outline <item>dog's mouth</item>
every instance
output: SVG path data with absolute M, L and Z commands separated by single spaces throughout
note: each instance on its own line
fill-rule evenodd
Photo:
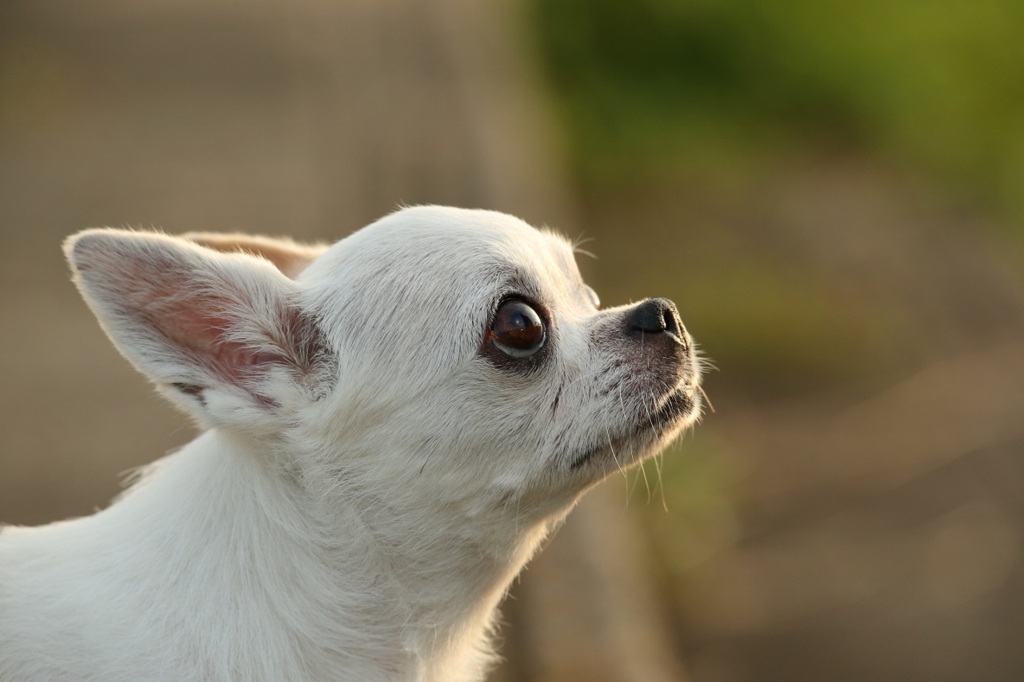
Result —
M 640 460 L 654 448 L 694 422 L 700 414 L 701 404 L 698 383 L 691 384 L 681 384 L 657 401 L 653 409 L 641 415 L 633 425 L 614 435 L 606 434 L 604 442 L 585 448 L 570 460 L 569 468 L 575 471 L 592 462 L 609 460 L 620 469 Z

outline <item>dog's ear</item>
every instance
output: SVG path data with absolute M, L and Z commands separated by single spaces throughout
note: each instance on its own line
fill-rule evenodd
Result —
M 329 247 L 322 245 L 301 244 L 287 238 L 273 238 L 235 233 L 215 233 L 194 232 L 181 235 L 185 239 L 221 252 L 237 252 L 250 253 L 264 258 L 272 263 L 284 274 L 293 280 L 317 257 Z
M 68 239 L 64 247 L 78 288 L 119 350 L 166 394 L 205 423 L 236 426 L 261 431 L 270 428 L 291 409 L 322 394 L 329 382 L 331 359 L 315 320 L 298 307 L 297 284 L 264 258 L 240 252 L 222 253 L 181 238 L 161 234 L 108 229 L 90 229 Z

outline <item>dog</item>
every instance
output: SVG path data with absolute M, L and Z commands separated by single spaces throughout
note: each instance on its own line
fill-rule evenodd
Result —
M 36 528 L 5 527 L 0 534 L 0 681 L 290 681 L 312 680 L 454 682 L 482 680 L 493 660 L 490 644 L 497 608 L 512 580 L 585 491 L 609 475 L 657 452 L 700 417 L 700 360 L 672 302 L 659 298 L 605 310 L 581 278 L 568 240 L 501 213 L 428 206 L 402 209 L 328 247 L 239 235 L 193 234 L 176 237 L 154 232 L 91 228 L 68 239 L 64 247 L 76 284 L 107 334 L 125 357 L 204 430 L 193 442 L 147 467 L 111 506 L 90 516 Z

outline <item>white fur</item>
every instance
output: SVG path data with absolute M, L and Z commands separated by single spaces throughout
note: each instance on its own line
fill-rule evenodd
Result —
M 66 249 L 78 286 L 108 334 L 124 355 L 207 430 L 194 441 L 150 466 L 112 506 L 91 516 L 37 528 L 3 528 L 0 534 L 0 678 L 3 682 L 86 680 L 98 682 L 312 680 L 456 682 L 482 679 L 491 659 L 488 639 L 498 604 L 514 576 L 586 489 L 613 471 L 656 451 L 697 417 L 699 369 L 688 344 L 684 361 L 670 363 L 622 331 L 627 308 L 597 311 L 578 273 L 569 243 L 503 214 L 434 207 L 400 210 L 327 249 L 256 238 L 91 230 L 69 239 Z M 500 367 L 482 351 L 494 307 L 510 294 L 542 305 L 549 315 L 544 360 L 528 371 Z M 688 397 L 687 413 L 657 425 L 650 416 L 664 403 L 666 386 Z

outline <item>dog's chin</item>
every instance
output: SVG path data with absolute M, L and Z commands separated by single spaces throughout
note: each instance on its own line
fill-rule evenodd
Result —
M 630 466 L 649 456 L 656 454 L 699 418 L 701 411 L 700 393 L 695 385 L 680 385 L 660 399 L 653 410 L 640 416 L 636 422 L 615 434 L 606 434 L 604 442 L 584 448 L 569 460 L 569 468 L 573 471 L 595 470 L 602 475 Z

